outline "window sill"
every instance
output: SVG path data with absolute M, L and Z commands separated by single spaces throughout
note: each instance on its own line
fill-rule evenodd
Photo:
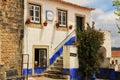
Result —
M 59 27 L 55 29 L 57 30 L 64 31 L 68 31 L 68 28 L 67 27 L 63 27 L 59 26 Z
M 43 28 L 42 24 L 35 23 L 31 23 L 29 24 L 25 24 L 29 26 L 27 27 L 36 28 Z

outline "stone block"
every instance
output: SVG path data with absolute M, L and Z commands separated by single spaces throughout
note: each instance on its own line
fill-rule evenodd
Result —
M 19 71 L 20 71 L 20 64 L 21 66 L 19 59 L 20 61 L 21 57 L 19 55 L 22 53 L 18 50 L 21 49 L 20 43 L 21 42 L 19 41 L 23 39 L 20 39 L 21 29 L 25 28 L 24 27 L 23 18 L 24 20 L 23 11 L 24 11 L 23 7 L 23 3 L 19 1 L 23 1 L 21 0 L 6 0 L 6 2 L 4 2 L 4 6 L 0 5 L 0 25 L 1 33 L 0 38 L 1 36 L 1 58 L 3 59 L 1 59 L 5 64 L 4 66 L 5 70 L 8 70 L 11 66 L 15 68 Z M 3 0 L 0 0 L 0 2 L 1 4 Z
M 2 64 L 0 64 L 0 80 L 5 80 L 5 74 L 4 65 Z

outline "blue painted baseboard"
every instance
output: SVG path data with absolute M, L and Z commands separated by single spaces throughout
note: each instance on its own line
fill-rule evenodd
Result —
M 78 68 L 64 68 L 63 70 L 63 74 L 67 74 L 70 75 L 70 80 L 82 80 L 82 74 L 80 73 Z
M 34 68 L 34 73 L 36 74 L 40 74 L 47 69 L 45 68 Z M 31 76 L 32 74 L 32 69 L 30 69 L 24 68 L 23 71 L 23 75 L 27 75 L 25 74 L 29 73 L 27 74 Z M 27 70 L 28 70 L 28 71 L 27 72 Z

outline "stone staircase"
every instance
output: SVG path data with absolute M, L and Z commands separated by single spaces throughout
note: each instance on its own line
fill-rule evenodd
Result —
M 67 80 L 68 75 L 64 74 L 63 73 L 63 57 L 61 56 L 57 58 L 55 62 L 51 65 L 49 69 L 45 71 L 45 77 L 53 78 L 54 79 L 58 79 Z

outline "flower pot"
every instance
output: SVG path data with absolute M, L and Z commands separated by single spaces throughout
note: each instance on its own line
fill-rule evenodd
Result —
M 26 24 L 30 24 L 30 22 L 31 22 L 29 18 L 28 18 L 25 23 Z
M 72 29 L 72 25 L 70 25 L 69 27 L 70 31 Z
M 56 23 L 56 28 L 59 28 L 59 23 Z
M 59 26 L 56 26 L 56 28 L 59 28 Z
M 46 21 L 45 23 L 43 23 L 44 26 L 48 26 L 47 25 Z

